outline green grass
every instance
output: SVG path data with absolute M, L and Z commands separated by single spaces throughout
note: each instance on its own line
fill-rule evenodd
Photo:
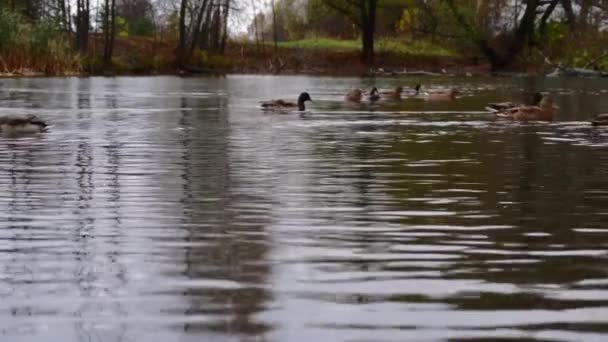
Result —
M 456 53 L 447 49 L 425 41 L 409 41 L 384 38 L 376 39 L 375 46 L 376 52 L 386 52 L 405 55 L 421 55 L 444 56 L 454 56 Z M 350 51 L 362 49 L 360 40 L 344 40 L 325 38 L 313 38 L 294 41 L 286 41 L 278 43 L 279 47 L 288 48 L 313 49 L 321 49 L 335 51 Z

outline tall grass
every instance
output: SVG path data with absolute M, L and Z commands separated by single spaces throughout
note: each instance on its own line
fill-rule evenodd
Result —
M 67 38 L 60 31 L 55 23 L 48 21 L 39 22 L 34 25 L 30 24 L 19 14 L 0 7 L 0 73 L 13 74 L 41 73 L 55 75 L 81 72 L 81 60 L 79 56 L 70 45 Z

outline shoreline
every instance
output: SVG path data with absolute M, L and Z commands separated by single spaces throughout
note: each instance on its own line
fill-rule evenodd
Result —
M 425 68 L 421 67 L 403 68 L 398 68 L 380 66 L 372 68 L 346 68 L 342 69 L 328 68 L 302 68 L 298 70 L 286 69 L 279 72 L 274 71 L 243 68 L 223 69 L 210 69 L 194 71 L 192 69 L 186 70 L 179 70 L 143 72 L 100 72 L 96 73 L 84 72 L 48 73 L 31 71 L 21 72 L 0 73 L 0 79 L 21 78 L 85 77 L 137 77 L 168 76 L 185 77 L 208 76 L 245 75 L 276 76 L 318 76 L 351 77 L 369 78 L 378 77 L 405 77 L 428 76 L 432 77 L 477 76 L 490 76 L 495 75 L 488 68 L 481 66 L 461 66 L 457 68 Z M 530 73 L 532 77 L 538 73 Z
M 247 74 L 256 75 L 297 75 L 351 77 L 390 77 L 432 75 L 438 76 L 445 75 L 491 75 L 490 65 L 479 57 L 473 56 L 451 55 L 415 54 L 383 51 L 376 54 L 374 67 L 370 68 L 361 62 L 359 50 L 341 50 L 282 47 L 275 51 L 261 50 L 254 45 L 246 44 L 229 46 L 223 55 L 209 55 L 201 53 L 202 57 L 194 58 L 181 70 L 175 67 L 174 56 L 165 53 L 167 49 L 154 49 L 150 42 L 137 40 L 119 40 L 117 42 L 117 47 L 113 65 L 109 68 L 99 68 L 98 64 L 82 64 L 79 69 L 62 72 L 45 73 L 27 65 L 9 72 L 0 72 L 0 78 L 43 77 L 146 76 L 166 75 L 183 76 Z M 153 57 L 143 54 L 147 52 L 156 51 Z M 152 63 L 157 58 L 160 62 Z

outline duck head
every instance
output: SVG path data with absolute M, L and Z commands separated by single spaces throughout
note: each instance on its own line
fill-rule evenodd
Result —
M 298 105 L 298 109 L 302 111 L 305 110 L 305 105 L 303 104 L 307 101 L 311 101 L 312 103 L 312 100 L 308 92 L 303 92 L 299 95 L 297 103 Z
M 452 88 L 450 89 L 449 89 L 447 93 L 449 97 L 453 99 L 458 95 L 461 93 L 457 90 L 453 88 Z
M 541 100 L 540 99 L 539 107 L 542 109 L 549 110 L 553 110 L 557 109 L 557 106 L 554 105 L 554 101 L 553 100 L 550 96 L 546 95 L 548 96 L 543 96 Z

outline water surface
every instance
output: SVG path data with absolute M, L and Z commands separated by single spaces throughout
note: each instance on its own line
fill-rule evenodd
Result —
M 0 114 L 34 112 L 52 124 L 50 132 L 39 136 L 0 139 L 0 341 L 470 341 L 506 339 L 585 341 L 606 341 L 608 330 L 608 129 L 593 128 L 585 121 L 594 114 L 608 111 L 608 79 L 413 78 L 364 80 L 349 78 L 231 76 L 224 78 L 81 78 L 9 79 L 0 81 Z M 431 87 L 459 86 L 464 95 L 453 102 L 402 101 L 358 106 L 341 103 L 343 92 L 351 87 L 414 85 L 418 80 Z M 483 112 L 486 101 L 521 99 L 524 92 L 540 90 L 554 94 L 561 109 L 551 124 L 508 122 Z M 294 98 L 306 89 L 315 101 L 304 115 L 263 113 L 256 107 L 259 100 L 281 97 Z

